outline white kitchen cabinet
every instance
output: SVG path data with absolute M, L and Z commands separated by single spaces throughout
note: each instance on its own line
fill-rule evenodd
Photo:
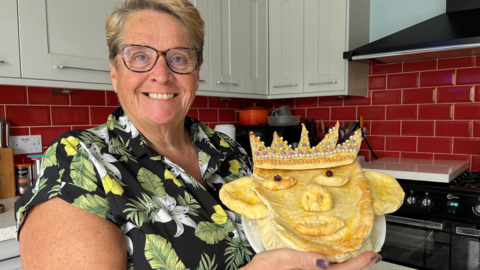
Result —
M 20 249 L 19 242 L 15 239 L 8 239 L 10 240 L 0 241 L 0 261 L 20 256 Z
M 205 30 L 203 52 L 203 62 L 201 67 L 200 74 L 199 78 L 200 78 L 199 86 L 198 90 L 205 91 L 210 91 L 211 87 L 210 88 L 211 83 L 210 78 L 210 45 L 209 36 L 210 32 L 209 27 L 209 0 L 188 0 L 196 7 L 205 23 Z
M 19 53 L 18 30 L 17 4 L 17 0 L 2 0 L 0 3 L 0 35 L 3 39 L 0 43 L 0 77 L 20 77 L 20 58 Z
M 19 242 L 14 239 L 9 239 L 11 240 L 0 241 L 0 269 L 5 270 L 12 270 L 23 269 L 22 266 L 20 256 L 20 251 Z
M 273 0 L 269 4 L 269 45 L 270 90 L 270 94 L 278 94 L 303 93 L 303 43 L 304 35 L 303 26 L 304 0 L 287 0 L 283 1 Z
M 241 38 L 240 33 L 241 29 L 240 18 L 240 0 L 209 0 L 210 16 L 210 24 L 209 28 L 210 32 L 210 44 L 211 52 L 210 56 L 211 70 L 211 90 L 219 92 L 241 92 Z
M 241 93 L 245 93 L 261 95 L 266 95 L 268 92 L 268 0 L 242 0 L 240 4 L 241 24 Z
M 209 27 L 211 80 L 211 90 L 216 92 L 231 93 L 240 93 L 266 95 L 267 91 L 267 18 L 267 0 L 209 0 L 209 6 L 210 23 Z
M 114 7 L 120 4 L 122 0 L 85 0 L 81 1 L 67 0 L 41 0 L 35 1 L 19 0 L 20 49 L 23 78 L 59 81 L 84 82 L 102 84 L 111 84 L 109 73 L 108 48 L 106 44 L 105 31 L 105 24 L 107 16 Z
M 0 261 L 0 269 L 5 270 L 19 270 L 23 269 L 20 257 L 14 257 L 16 258 L 7 259 L 9 260 Z
M 286 97 L 328 96 L 335 95 L 367 95 L 368 64 L 361 64 L 347 61 L 343 59 L 343 52 L 369 42 L 369 0 L 291 0 L 282 1 L 272 0 L 269 7 L 270 13 L 269 25 L 270 29 L 270 81 L 269 96 Z

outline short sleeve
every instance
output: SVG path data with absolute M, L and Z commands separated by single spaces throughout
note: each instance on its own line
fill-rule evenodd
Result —
M 83 141 L 76 137 L 74 133 L 69 132 L 54 140 L 43 155 L 41 163 L 41 171 L 37 181 L 30 189 L 15 202 L 15 215 L 17 223 L 17 237 L 22 225 L 27 216 L 30 207 L 47 201 L 53 198 L 59 198 L 75 206 L 101 217 L 106 218 L 111 217 L 111 212 L 107 198 L 98 172 L 92 162 L 94 159 L 91 158 L 92 153 Z

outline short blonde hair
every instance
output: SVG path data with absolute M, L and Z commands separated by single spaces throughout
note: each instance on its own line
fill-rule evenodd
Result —
M 197 9 L 187 0 L 125 0 L 121 6 L 113 11 L 108 17 L 106 23 L 106 37 L 109 50 L 109 58 L 113 63 L 116 69 L 117 67 L 117 57 L 116 57 L 123 35 L 125 24 L 131 14 L 144 10 L 149 10 L 172 15 L 180 21 L 189 35 L 193 45 L 193 47 L 201 52 L 203 52 L 204 38 L 204 23 Z M 203 53 L 199 56 L 199 67 L 203 61 Z

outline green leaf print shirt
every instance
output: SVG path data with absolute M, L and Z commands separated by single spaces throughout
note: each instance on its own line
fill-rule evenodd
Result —
M 124 235 L 128 251 L 128 269 L 237 269 L 249 262 L 254 254 L 244 234 L 240 216 L 227 209 L 219 200 L 218 193 L 223 184 L 251 174 L 251 166 L 245 150 L 227 136 L 216 132 L 197 120 L 187 116 L 185 122 L 198 154 L 198 161 L 203 178 L 207 185 L 206 189 L 180 167 L 151 148 L 148 142 L 129 120 L 122 108 L 118 108 L 109 117 L 106 123 L 92 129 L 70 131 L 54 140 L 43 155 L 40 178 L 33 187 L 15 203 L 15 209 L 18 232 L 28 213 L 29 207 L 57 197 L 82 209 L 109 220 L 117 225 Z

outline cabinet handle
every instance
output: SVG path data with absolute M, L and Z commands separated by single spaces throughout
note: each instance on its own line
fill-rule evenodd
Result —
M 459 227 L 456 228 L 456 233 L 458 234 L 470 236 L 476 237 L 480 237 L 480 231 L 475 229 Z
M 298 85 L 296 84 L 293 84 L 289 85 L 281 85 L 273 86 L 273 88 L 288 87 L 295 87 Z
M 338 82 L 336 81 L 330 81 L 328 82 L 323 82 L 309 83 L 309 85 L 314 85 L 329 84 L 335 84 Z
M 5 63 L 5 61 L 0 60 L 0 63 Z
M 442 230 L 445 226 L 446 221 L 436 222 L 407 218 L 396 216 L 386 215 L 385 217 L 388 222 L 396 223 L 406 225 L 410 225 L 419 227 L 433 229 Z
M 201 79 L 200 78 L 199 82 L 207 82 L 205 80 Z
M 240 85 L 237 83 L 225 82 L 217 81 L 216 84 L 227 84 L 236 85 Z
M 111 71 L 107 70 L 92 69 L 84 68 L 73 67 L 60 65 L 56 67 L 59 69 L 69 69 L 82 70 L 86 71 L 103 72 L 109 72 Z

